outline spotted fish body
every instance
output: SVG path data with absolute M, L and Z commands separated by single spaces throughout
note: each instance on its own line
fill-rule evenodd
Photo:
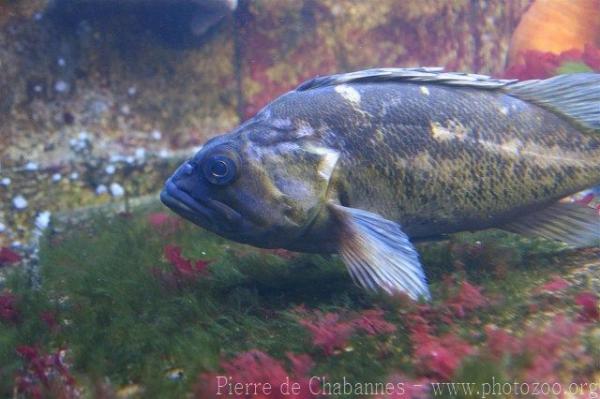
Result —
M 212 140 L 170 178 L 161 198 L 168 206 L 198 224 L 231 239 L 264 247 L 282 247 L 298 251 L 340 253 L 355 281 L 366 288 L 407 292 L 411 297 L 428 296 L 424 275 L 411 241 L 430 238 L 458 231 L 499 227 L 518 232 L 536 234 L 580 245 L 600 236 L 600 220 L 591 210 L 557 202 L 563 197 L 600 183 L 600 74 L 580 74 L 541 81 L 517 82 L 474 75 L 446 73 L 433 68 L 370 70 L 313 79 L 279 98 L 234 131 Z M 193 209 L 199 203 L 212 207 L 216 200 L 221 205 L 214 210 L 229 221 L 225 224 L 197 217 Z M 236 173 L 223 180 L 228 164 Z M 231 227 L 230 219 L 241 219 Z
M 422 238 L 461 230 L 478 229 L 501 225 L 522 214 L 538 209 L 572 193 L 600 183 L 600 135 L 585 134 L 575 124 L 548 110 L 498 90 L 485 90 L 469 87 L 454 87 L 431 83 L 390 82 L 384 84 L 359 82 L 292 92 L 272 104 L 265 110 L 274 120 L 289 118 L 294 129 L 311 128 L 324 146 L 340 152 L 337 180 L 342 203 L 347 206 L 376 212 L 388 219 L 400 222 L 405 232 L 412 238 Z

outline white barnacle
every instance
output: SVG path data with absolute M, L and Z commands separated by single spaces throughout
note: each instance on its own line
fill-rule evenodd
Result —
M 84 130 L 82 131 L 80 131 L 78 135 L 78 140 L 83 141 L 89 140 L 90 138 L 90 133 Z
M 26 208 L 28 205 L 28 201 L 21 195 L 17 195 L 17 196 L 13 198 L 13 205 L 17 210 L 21 210 Z
M 51 214 L 51 212 L 47 211 L 41 211 L 37 216 L 35 220 L 34 224 L 37 229 L 41 231 L 45 230 L 48 226 L 50 222 Z
M 111 175 L 115 173 L 116 169 L 114 165 L 110 164 L 105 167 L 105 173 L 109 175 Z
M 62 80 L 58 80 L 55 84 L 54 86 L 54 90 L 57 92 L 62 93 L 69 91 L 70 87 L 69 83 L 66 83 L 68 82 Z
M 122 155 L 118 154 L 111 154 L 109 158 L 109 162 L 115 162 L 113 163 L 119 162 L 123 162 L 125 159 L 126 158 Z
M 429 89 L 425 86 L 420 86 L 419 88 L 421 93 L 424 95 L 429 96 L 430 94 L 430 93 Z
M 168 158 L 169 156 L 169 151 L 165 150 L 166 149 L 161 149 L 158 154 L 159 158 Z
M 135 149 L 135 158 L 139 160 L 143 160 L 146 156 L 146 151 L 144 148 L 140 147 Z
M 158 141 L 162 138 L 162 134 L 160 130 L 159 130 L 156 129 L 151 132 L 151 138 L 156 141 Z
M 37 163 L 30 161 L 24 166 L 24 170 L 29 171 L 34 171 L 38 170 L 39 167 Z
M 107 193 L 108 192 L 108 188 L 103 184 L 101 184 L 96 187 L 96 194 L 98 195 L 102 195 Z
M 51 178 L 52 182 L 56 182 L 55 183 L 59 182 L 62 178 L 61 174 L 60 173 L 57 173 L 53 174 Z
M 339 94 L 346 100 L 350 102 L 355 104 L 359 104 L 361 100 L 361 97 L 359 92 L 351 86 L 343 84 L 342 84 L 335 86 L 335 91 Z
M 0 233 L 4 232 L 6 230 L 6 226 L 4 224 L 0 222 Z
M 509 109 L 507 107 L 503 106 L 500 109 L 500 113 L 504 115 L 508 115 L 509 113 Z
M 9 177 L 5 177 L 0 180 L 0 184 L 4 186 L 9 186 L 11 183 L 11 179 Z
M 125 194 L 125 190 L 124 189 L 120 184 L 116 183 L 111 183 L 110 186 L 110 191 L 113 197 L 120 197 L 124 195 Z

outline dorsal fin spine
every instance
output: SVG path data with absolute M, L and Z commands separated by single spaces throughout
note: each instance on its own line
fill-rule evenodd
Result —
M 318 77 L 305 82 L 296 88 L 296 91 L 306 91 L 318 88 L 343 84 L 375 82 L 417 82 L 448 85 L 455 86 L 474 87 L 484 89 L 497 89 L 517 81 L 515 80 L 495 79 L 484 75 L 450 72 L 444 72 L 443 68 L 437 67 L 418 67 L 414 68 L 385 68 L 371 69 L 341 74 Z

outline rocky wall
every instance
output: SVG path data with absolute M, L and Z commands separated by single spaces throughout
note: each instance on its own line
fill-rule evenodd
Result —
M 0 5 L 0 246 L 28 239 L 28 233 L 41 212 L 63 210 L 156 192 L 177 162 L 207 138 L 231 128 L 254 113 L 273 98 L 312 76 L 379 66 L 442 65 L 450 69 L 497 74 L 503 70 L 510 35 L 531 0 L 376 0 L 251 0 L 228 3 L 238 7 L 195 42 L 179 46 L 170 34 L 178 20 L 160 19 L 156 28 L 146 6 L 136 9 L 136 0 L 130 0 L 120 12 L 92 8 L 103 1 L 85 0 L 86 12 L 73 11 L 74 0 L 66 12 L 58 0 L 5 0 Z M 156 0 L 165 10 L 183 4 L 185 0 Z M 205 29 L 201 16 L 192 19 L 194 29 Z M 199 5 L 203 0 L 189 0 Z

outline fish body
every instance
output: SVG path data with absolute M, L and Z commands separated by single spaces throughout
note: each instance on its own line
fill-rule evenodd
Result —
M 585 244 L 600 226 L 588 210 L 556 205 L 561 198 L 600 183 L 600 75 L 586 74 L 543 81 L 521 82 L 493 79 L 477 75 L 446 73 L 433 68 L 371 70 L 314 79 L 277 99 L 232 132 L 211 140 L 170 178 L 162 195 L 163 201 L 181 215 L 225 237 L 258 246 L 277 247 L 306 252 L 340 252 L 354 279 L 366 288 L 405 292 L 414 297 L 428 296 L 424 275 L 411 241 L 432 238 L 454 232 L 497 227 Z M 221 175 L 234 170 L 235 176 L 219 181 Z

